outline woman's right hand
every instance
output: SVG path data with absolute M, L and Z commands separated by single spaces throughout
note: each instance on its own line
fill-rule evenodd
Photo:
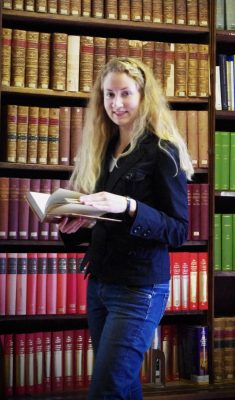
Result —
M 68 234 L 73 233 L 80 229 L 82 227 L 86 228 L 93 227 L 95 224 L 95 220 L 93 220 L 79 216 L 79 217 L 74 218 L 64 217 L 59 224 L 59 229 L 62 233 L 66 233 Z

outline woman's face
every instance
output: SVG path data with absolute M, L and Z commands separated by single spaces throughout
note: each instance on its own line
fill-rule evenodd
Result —
M 126 73 L 114 72 L 110 72 L 104 79 L 103 85 L 104 97 L 104 107 L 109 117 L 115 124 L 119 126 L 120 132 L 127 133 L 131 131 L 133 123 L 138 115 L 141 96 L 137 82 Z

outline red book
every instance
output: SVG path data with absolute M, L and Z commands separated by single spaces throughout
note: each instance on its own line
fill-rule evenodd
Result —
M 6 253 L 0 253 L 0 315 L 5 315 L 6 309 L 6 279 L 7 261 L 7 257 Z
M 20 178 L 19 181 L 19 208 L 18 213 L 19 211 L 18 218 L 19 216 L 18 223 L 18 238 L 23 240 L 27 240 L 29 236 L 29 205 L 26 199 L 26 194 L 30 189 L 30 179 L 28 178 Z
M 56 314 L 57 289 L 57 253 L 48 253 L 47 258 L 47 277 L 46 298 L 46 313 L 49 314 Z
M 42 393 L 43 391 L 43 377 L 44 373 L 43 362 L 43 333 L 41 332 L 36 332 L 35 334 L 34 332 L 35 350 L 35 381 L 34 388 L 35 393 Z
M 57 292 L 56 313 L 59 314 L 65 314 L 66 312 L 66 298 L 67 292 L 66 294 L 67 288 L 67 253 L 58 253 L 57 258 Z
M 65 330 L 63 333 L 63 342 L 64 346 L 63 353 L 63 371 L 64 383 L 63 387 L 64 391 L 72 391 L 74 387 L 74 356 L 73 358 L 74 350 L 74 331 L 72 330 Z
M 74 365 L 75 375 L 74 380 L 75 390 L 76 390 L 85 386 L 85 371 L 84 367 L 85 355 L 85 340 L 86 330 L 84 329 L 79 329 L 74 331 Z
M 209 217 L 209 187 L 207 183 L 201 183 L 200 186 L 200 240 L 208 240 L 208 235 Z
M 25 390 L 26 394 L 30 394 L 34 393 L 35 383 L 35 340 L 34 333 L 26 333 L 25 356 Z
M 36 299 L 36 314 L 46 314 L 46 293 L 47 273 L 47 253 L 38 253 L 37 258 L 38 256 L 37 275 L 37 280 Z
M 175 252 L 173 253 L 172 254 L 172 310 L 175 311 L 181 310 L 181 253 L 179 252 Z
M 26 339 L 26 334 L 16 334 L 15 337 L 15 361 L 14 365 L 15 375 L 15 394 L 18 395 L 23 395 L 26 393 L 25 380 L 25 361 Z
M 76 312 L 77 291 L 77 258 L 76 253 L 68 253 L 67 256 L 67 290 L 66 309 L 66 313 L 69 314 L 75 314 Z
M 92 346 L 91 336 L 90 335 L 89 330 L 86 330 L 85 343 L 85 353 L 84 351 L 85 357 L 85 361 L 84 365 L 85 371 L 85 379 L 84 377 L 86 387 L 90 385 L 91 381 L 92 374 L 93 370 L 94 362 L 94 354 Z
M 200 211 L 201 207 L 200 200 L 200 185 L 199 183 L 196 183 L 192 184 L 192 204 L 191 209 L 192 207 L 191 216 L 191 224 L 192 240 L 200 240 Z
M 47 222 L 42 222 L 44 223 L 39 223 L 39 240 L 41 240 L 45 241 L 49 239 L 49 223 Z M 41 179 L 40 184 L 40 192 L 50 194 L 51 192 L 51 179 Z
M 187 240 L 191 241 L 192 239 L 192 196 L 193 184 L 189 184 L 187 185 L 188 203 L 188 212 L 189 218 L 188 231 L 188 235 Z
M 15 315 L 16 313 L 16 286 L 17 266 L 17 253 L 8 253 L 7 256 L 7 261 L 6 282 L 6 315 Z
M 15 178 L 11 177 L 10 179 L 9 186 L 9 204 L 8 225 L 8 238 L 11 239 L 17 239 L 18 237 L 18 220 L 19 200 L 19 178 Z
M 63 331 L 59 331 L 55 332 L 52 332 L 52 392 L 61 392 L 63 389 Z
M 80 265 L 84 257 L 84 254 L 78 252 L 77 257 L 77 313 L 80 314 L 86 314 L 87 312 L 87 285 L 88 281 L 85 277 L 84 272 L 83 274 L 80 270 Z
M 174 381 L 179 381 L 179 356 L 178 358 L 179 351 L 178 334 L 176 325 L 172 325 L 172 330 L 171 335 L 172 333 L 171 342 L 172 340 L 171 347 L 171 356 L 172 354 L 171 365 L 172 377 L 170 378 Z
M 189 263 L 190 289 L 190 294 L 189 309 L 192 310 L 197 310 L 198 308 L 198 253 L 193 252 L 189 252 Z
M 199 252 L 198 255 L 199 274 L 198 285 L 198 290 L 199 294 L 198 299 L 199 310 L 207 310 L 208 308 L 208 253 L 206 252 Z
M 17 271 L 16 292 L 16 315 L 26 315 L 26 311 L 27 281 L 27 253 L 18 253 L 17 260 Z
M 182 252 L 181 255 L 181 309 L 184 310 L 188 310 L 189 308 L 189 253 L 187 252 Z
M 37 253 L 28 253 L 27 276 L 27 289 L 26 310 L 26 314 L 29 315 L 35 315 L 36 313 L 36 304 L 37 284 Z
M 5 177 L 0 177 L 0 239 L 7 239 L 8 237 L 8 228 L 9 202 L 9 178 Z
M 4 375 L 4 392 L 6 397 L 14 396 L 13 395 L 13 376 L 14 356 L 14 349 L 13 334 L 5 334 L 4 336 L 3 334 L 4 341 L 3 345 L 4 363 L 4 368 L 6 372 Z
M 39 221 L 37 217 L 32 210 L 29 210 L 29 239 L 32 240 L 38 240 L 39 228 Z M 30 182 L 30 191 L 39 192 L 40 192 L 40 179 L 31 179 Z
M 43 381 L 43 392 L 47 393 L 51 392 L 52 368 L 52 333 L 50 332 L 43 332 L 43 364 L 44 368 Z
M 162 325 L 161 328 L 161 350 L 163 351 L 165 359 L 165 380 L 168 382 L 172 380 L 172 333 L 173 325 Z

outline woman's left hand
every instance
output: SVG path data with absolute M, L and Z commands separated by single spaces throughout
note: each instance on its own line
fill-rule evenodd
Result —
M 127 200 L 125 196 L 122 196 L 102 191 L 104 192 L 98 192 L 93 194 L 85 195 L 81 196 L 80 199 L 81 202 L 86 205 L 90 205 L 98 209 L 99 210 L 109 213 L 122 213 L 126 211 L 127 205 Z

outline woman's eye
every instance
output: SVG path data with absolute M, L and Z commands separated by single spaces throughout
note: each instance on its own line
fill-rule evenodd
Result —
M 123 97 L 126 97 L 130 95 L 130 92 L 128 91 L 124 91 L 122 94 Z
M 105 97 L 108 98 L 112 98 L 113 97 L 113 93 L 109 92 L 106 92 Z

